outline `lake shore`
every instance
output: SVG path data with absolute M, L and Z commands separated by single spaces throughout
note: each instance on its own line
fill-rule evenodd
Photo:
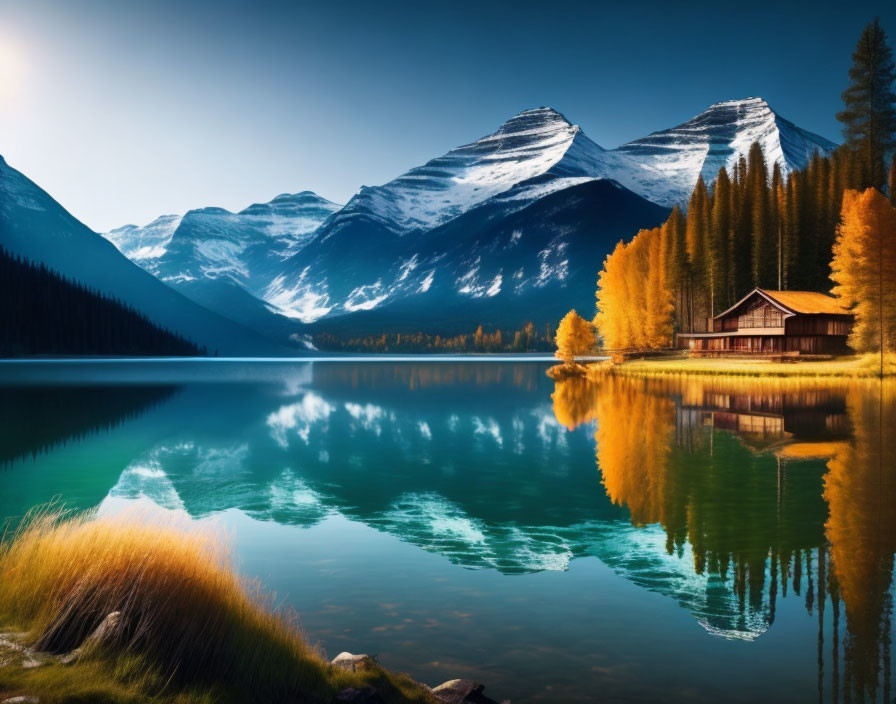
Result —
M 592 375 L 610 370 L 615 374 L 630 376 L 659 377 L 671 375 L 686 376 L 781 378 L 804 379 L 813 378 L 842 379 L 867 379 L 880 378 L 880 363 L 878 355 L 865 355 L 840 357 L 827 360 L 801 360 L 786 362 L 767 359 L 733 358 L 693 358 L 683 355 L 656 357 L 630 360 L 615 364 L 604 361 L 593 363 L 577 364 L 564 370 L 562 364 L 552 369 L 559 369 L 549 374 L 553 379 L 568 376 Z M 889 378 L 896 376 L 896 354 L 885 355 L 884 366 L 884 377 Z
M 431 689 L 406 675 L 389 672 L 372 657 L 343 652 L 331 661 L 305 639 L 296 614 L 280 611 L 257 582 L 242 578 L 231 568 L 227 545 L 216 531 L 173 523 L 157 515 L 98 516 L 91 512 L 75 516 L 52 509 L 34 514 L 0 544 L 0 702 L 101 702 L 123 704 L 163 701 L 187 704 L 298 701 L 323 704 L 334 702 L 378 704 L 493 702 L 482 694 L 483 686 L 470 680 L 451 680 Z

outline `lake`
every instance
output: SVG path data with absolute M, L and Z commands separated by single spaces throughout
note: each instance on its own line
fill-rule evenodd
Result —
M 307 637 L 332 657 L 344 650 L 374 654 L 383 665 L 433 685 L 458 676 L 483 681 L 491 697 L 521 701 L 742 702 L 891 701 L 896 493 L 896 388 L 876 382 L 640 380 L 615 376 L 555 383 L 544 375 L 549 363 L 531 359 L 480 360 L 391 359 L 302 362 L 186 361 L 0 363 L 0 517 L 12 519 L 49 500 L 102 511 L 152 507 L 220 525 L 232 542 L 236 565 L 300 614 Z

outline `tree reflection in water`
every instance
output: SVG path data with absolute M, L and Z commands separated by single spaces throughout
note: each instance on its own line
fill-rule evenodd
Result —
M 891 653 L 894 556 L 896 545 L 896 385 L 886 382 L 838 384 L 808 381 L 686 378 L 636 379 L 607 373 L 590 378 L 571 378 L 556 382 L 552 403 L 557 420 L 568 428 L 595 421 L 596 464 L 609 499 L 628 508 L 633 525 L 661 524 L 666 534 L 666 552 L 683 557 L 688 545 L 695 574 L 715 573 L 735 593 L 743 619 L 762 618 L 769 626 L 774 622 L 777 596 L 787 597 L 788 587 L 818 619 L 818 696 L 836 702 L 891 700 Z M 841 634 L 841 613 L 845 612 L 845 633 Z

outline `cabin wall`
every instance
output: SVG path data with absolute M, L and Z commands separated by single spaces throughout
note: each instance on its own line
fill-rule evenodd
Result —
M 786 335 L 831 335 L 848 336 L 852 326 L 852 319 L 848 316 L 824 315 L 796 315 L 786 321 Z
M 846 341 L 846 335 L 788 335 L 785 339 L 785 350 L 798 352 L 802 354 L 845 354 L 850 351 Z
M 695 352 L 721 353 L 728 352 L 743 354 L 781 354 L 786 352 L 815 355 L 833 355 L 850 353 L 845 335 L 739 335 L 735 336 L 700 338 L 693 338 L 688 341 L 688 349 Z

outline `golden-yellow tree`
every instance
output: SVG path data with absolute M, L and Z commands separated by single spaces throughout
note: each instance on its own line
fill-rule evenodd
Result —
M 670 279 L 668 260 L 671 248 L 670 235 L 671 224 L 667 222 L 663 227 L 640 231 L 629 244 L 619 243 L 606 260 L 598 278 L 597 311 L 594 322 L 606 348 L 611 349 L 666 347 L 671 344 L 673 315 L 673 283 Z
M 877 352 L 892 351 L 896 342 L 896 210 L 882 193 L 873 187 L 862 192 L 851 190 L 845 191 L 842 204 L 841 217 L 831 263 L 831 277 L 835 282 L 833 293 L 855 313 L 855 323 L 848 343 L 859 352 Z
M 595 340 L 592 324 L 577 314 L 575 310 L 571 310 L 564 317 L 558 326 L 555 340 L 557 347 L 555 354 L 557 358 L 562 359 L 565 364 L 572 364 L 577 356 L 583 356 L 593 349 Z

